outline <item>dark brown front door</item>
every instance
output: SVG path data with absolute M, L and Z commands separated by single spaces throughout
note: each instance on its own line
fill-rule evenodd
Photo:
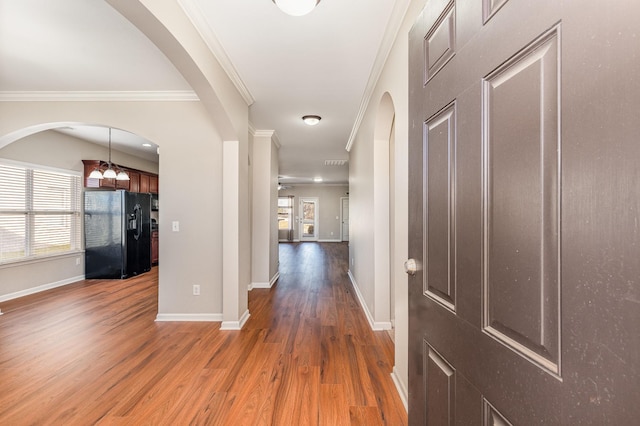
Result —
M 640 18 L 640 2 L 529 0 L 430 0 L 410 33 L 410 114 L 409 255 L 418 262 L 418 273 L 409 277 L 409 418 L 412 425 L 640 424 Z

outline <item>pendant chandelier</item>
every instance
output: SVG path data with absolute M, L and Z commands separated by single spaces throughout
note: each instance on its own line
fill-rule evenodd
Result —
M 100 169 L 105 163 L 100 161 L 100 165 L 90 173 L 89 178 L 98 179 L 115 179 L 121 181 L 126 181 L 130 180 L 128 174 L 122 169 L 116 165 L 112 164 L 111 159 L 111 128 L 109 128 L 108 146 L 109 154 L 108 153 L 109 158 L 108 163 L 106 163 L 107 168 L 101 173 Z

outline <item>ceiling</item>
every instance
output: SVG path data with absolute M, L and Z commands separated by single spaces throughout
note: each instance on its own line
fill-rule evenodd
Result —
M 362 109 L 392 42 L 409 0 L 322 0 L 311 14 L 301 17 L 292 17 L 281 12 L 271 0 L 178 0 L 245 97 L 252 102 L 249 111 L 249 120 L 254 130 L 273 130 L 280 145 L 279 162 L 282 183 L 307 183 L 320 176 L 326 183 L 348 183 L 348 166 L 325 166 L 325 160 L 348 160 L 346 147 L 363 113 Z M 169 96 L 192 96 L 191 87 L 155 45 L 103 0 L 0 0 L 0 99 L 37 99 L 37 95 L 60 98 L 80 93 L 163 93 Z M 125 132 L 113 132 L 113 147 L 153 161 L 154 149 L 141 147 L 145 141 Z M 60 130 L 97 143 L 107 144 L 105 129 L 92 129 L 92 123 Z M 317 126 L 306 126 L 300 118 L 307 114 L 321 115 L 322 119 Z

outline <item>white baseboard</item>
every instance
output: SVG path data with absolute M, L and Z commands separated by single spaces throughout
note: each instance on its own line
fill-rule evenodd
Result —
M 221 322 L 223 319 L 223 314 L 157 314 L 155 321 L 158 322 Z
M 271 279 L 269 284 L 271 288 L 279 278 L 280 274 L 279 272 L 276 272 L 272 278 Z
M 275 283 L 279 277 L 279 272 L 277 272 L 271 279 L 269 282 L 257 282 L 251 283 L 250 287 L 250 291 L 251 290 L 255 288 L 262 289 L 270 289 Z
M 84 280 L 86 276 L 82 275 L 80 276 L 72 277 L 67 279 L 55 282 L 42 285 L 35 287 L 4 295 L 0 295 L 0 302 L 2 302 L 18 298 L 37 293 L 51 289 L 59 287 L 73 283 Z
M 340 239 L 319 239 L 318 242 L 342 242 L 342 240 Z
M 376 322 L 373 317 L 356 282 L 355 278 L 352 274 L 351 270 L 348 270 L 348 275 L 352 283 L 359 301 L 364 311 L 368 321 L 372 330 L 376 331 L 389 330 L 391 329 L 391 321 L 380 321 Z
M 246 310 L 242 316 L 239 320 L 240 321 L 222 321 L 221 325 L 220 330 L 241 330 L 249 318 L 250 316 L 249 310 Z
M 408 393 L 407 389 L 406 384 L 403 383 L 398 374 L 395 366 L 394 365 L 391 375 L 393 381 L 404 406 L 405 409 L 408 413 Z

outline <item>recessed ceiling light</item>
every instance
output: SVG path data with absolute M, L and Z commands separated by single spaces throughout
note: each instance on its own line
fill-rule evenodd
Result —
M 308 125 L 312 126 L 316 125 L 320 122 L 321 118 L 320 116 L 316 115 L 306 115 L 302 117 L 302 120 Z
M 314 180 L 314 182 L 322 182 L 323 180 L 323 178 L 321 177 L 316 177 L 312 180 Z
M 142 146 L 145 147 L 150 147 L 153 146 L 149 143 L 143 143 Z

